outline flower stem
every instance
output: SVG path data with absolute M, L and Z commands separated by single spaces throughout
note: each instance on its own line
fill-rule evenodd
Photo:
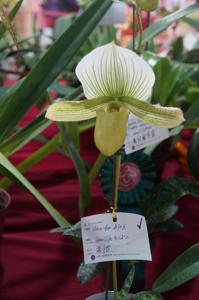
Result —
M 139 55 L 142 51 L 142 39 L 143 33 L 142 20 L 140 10 L 137 6 L 136 9 L 136 14 L 138 21 L 139 34 L 139 38 L 137 52 Z
M 114 296 L 114 300 L 117 300 L 118 298 L 118 292 L 117 277 L 117 266 L 116 261 L 114 261 L 112 262 L 113 276 L 113 284 Z
M 135 18 L 136 14 L 135 11 L 136 9 L 134 3 L 132 6 L 132 49 L 134 52 L 135 48 L 135 39 L 136 29 Z
M 113 178 L 113 208 L 116 212 L 117 211 L 118 203 L 118 190 L 120 174 L 120 170 L 121 156 L 120 154 L 116 154 L 115 158 Z M 113 281 L 114 299 L 115 300 L 119 299 L 118 298 L 118 293 L 117 276 L 117 265 L 116 261 L 113 261 L 112 263 Z
M 147 28 L 150 26 L 151 14 L 150 12 L 147 12 Z M 145 46 L 145 49 L 147 52 L 148 48 L 148 41 Z
M 113 188 L 114 193 L 114 197 L 113 199 L 114 209 L 117 210 L 118 204 L 118 190 L 120 174 L 120 170 L 121 156 L 120 154 L 116 154 L 115 158 L 114 171 L 114 190 Z

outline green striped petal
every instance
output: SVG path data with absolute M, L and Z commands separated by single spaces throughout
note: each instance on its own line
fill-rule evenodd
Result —
M 94 135 L 95 143 L 100 152 L 106 156 L 110 156 L 117 152 L 122 146 L 124 142 L 126 136 L 127 128 L 128 114 L 128 110 L 123 107 L 119 107 L 118 111 L 110 111 L 102 109 L 98 110 L 97 112 L 96 119 L 96 123 Z
M 182 110 L 178 108 L 170 107 L 164 107 L 150 104 L 150 103 L 140 100 L 128 97 L 121 97 L 120 99 L 133 115 L 145 122 L 153 125 L 165 128 L 172 128 L 177 126 L 182 123 L 185 119 L 184 119 Z
M 85 96 L 89 99 L 104 96 L 111 96 L 116 99 L 121 96 L 126 96 L 146 100 L 149 98 L 155 79 L 153 71 L 149 65 L 144 60 L 131 50 L 118 46 L 113 43 L 109 43 L 100 47 L 98 47 L 92 51 L 81 60 L 77 66 L 76 71 L 76 75 L 82 84 Z
M 106 104 L 112 100 L 112 98 L 110 97 L 100 97 L 98 98 L 93 99 L 78 101 L 63 101 L 57 102 L 51 105 L 47 110 L 46 114 L 46 118 L 47 118 L 54 121 L 62 121 L 66 122 L 71 121 L 78 121 L 87 120 L 96 117 L 96 111 L 99 109 L 104 108 L 108 105 Z

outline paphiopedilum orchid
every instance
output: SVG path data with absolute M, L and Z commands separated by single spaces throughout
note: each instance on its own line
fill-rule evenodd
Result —
M 80 61 L 76 68 L 76 75 L 82 84 L 86 100 L 76 101 L 61 101 L 53 104 L 47 109 L 46 117 L 52 120 L 65 122 L 86 120 L 96 117 L 96 121 L 94 137 L 97 148 L 106 156 L 111 156 L 120 149 L 124 142 L 126 135 L 127 122 L 129 112 L 145 122 L 161 127 L 170 128 L 177 126 L 184 120 L 182 112 L 179 108 L 163 107 L 150 104 L 147 101 L 150 96 L 155 77 L 152 69 L 144 60 L 131 50 L 117 46 L 113 43 L 110 43 L 93 50 Z

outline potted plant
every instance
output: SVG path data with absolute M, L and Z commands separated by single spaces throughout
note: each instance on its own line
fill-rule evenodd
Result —
M 154 80 L 154 76 L 152 71 L 141 58 L 129 50 L 122 48 L 110 43 L 110 44 L 102 46 L 106 59 L 103 65 L 99 59 L 103 60 L 99 48 L 93 49 L 94 61 L 90 55 L 83 59 L 77 70 L 77 74 L 83 86 L 85 95 L 89 100 L 79 101 L 67 101 L 57 102 L 48 109 L 47 116 L 52 119 L 66 121 L 76 121 L 97 116 L 95 130 L 95 139 L 96 145 L 101 152 L 96 168 L 93 173 L 97 174 L 106 156 L 114 156 L 114 162 L 112 175 L 113 179 L 114 192 L 111 196 L 113 218 L 117 217 L 119 180 L 120 172 L 121 149 L 126 135 L 126 128 L 128 111 L 132 112 L 144 121 L 159 125 L 163 122 L 168 127 L 175 127 L 183 121 L 182 111 L 177 107 L 170 109 L 154 106 L 145 101 L 150 93 Z M 5 103 L 10 103 L 16 106 L 29 96 L 30 103 L 34 103 L 39 96 L 55 78 L 62 69 L 63 60 L 67 58 L 70 62 L 65 44 L 74 46 L 73 53 L 78 50 L 85 38 L 90 32 L 93 25 L 94 13 L 97 8 L 103 7 L 103 11 L 98 16 L 98 21 L 110 5 L 110 1 L 96 1 L 74 23 L 41 59 L 40 61 L 20 84 L 20 89 L 16 88 L 5 100 L 2 106 L 9 117 L 9 121 L 1 116 L 3 121 L 3 130 L 0 135 L 2 139 L 15 127 L 21 116 L 13 113 Z M 198 187 L 181 179 L 173 179 L 162 182 L 149 192 L 139 203 L 139 208 L 147 220 L 150 234 L 168 226 L 167 221 L 171 219 L 176 211 L 175 202 L 181 196 L 188 193 L 198 194 Z M 0 155 L 0 162 L 5 170 L 5 174 L 8 174 L 24 184 L 25 188 L 32 192 L 34 196 L 38 199 L 55 219 L 61 228 L 57 230 L 81 240 L 81 223 L 70 226 L 49 204 L 2 155 Z M 82 196 L 80 200 L 80 211 L 82 215 L 88 205 L 89 191 L 88 187 L 90 178 L 85 171 L 85 166 L 80 158 L 69 133 L 70 125 L 60 126 L 60 130 L 67 144 L 64 149 L 68 153 L 75 163 L 80 181 Z M 101 267 L 101 263 L 88 265 L 82 264 L 78 272 L 79 278 L 91 279 Z M 122 289 L 118 290 L 114 281 L 114 297 L 126 297 L 134 277 L 134 265 L 129 272 Z M 165 291 L 156 284 L 152 292 L 141 292 L 134 296 L 135 299 L 162 299 L 160 293 Z M 75 38 L 71 40 L 71 35 L 75 36 L 80 30 L 82 24 L 87 24 L 87 30 L 83 36 L 79 35 L 80 41 L 77 46 Z M 53 151 L 58 145 L 59 136 L 47 143 L 46 151 Z M 128 82 L 135 77 L 140 78 L 141 70 L 146 77 L 141 88 L 138 82 L 132 80 L 132 85 L 129 89 Z M 146 54 L 146 60 L 156 62 L 160 59 L 156 55 Z M 5 152 L 12 153 L 8 138 L 5 144 L 1 145 Z M 118 53 L 124 56 L 125 65 L 121 66 L 121 62 L 118 58 Z M 39 76 L 41 69 L 46 71 L 41 76 L 49 80 L 43 82 Z M 18 167 L 21 172 L 26 171 L 27 163 Z M 117 64 L 110 65 L 108 59 L 109 54 Z M 196 251 L 195 261 L 198 261 L 198 245 L 193 250 Z M 41 88 L 39 89 L 30 86 L 29 82 L 33 82 Z M 131 72 L 132 59 L 135 68 L 133 76 Z M 132 88 L 140 94 L 128 94 Z M 69 98 L 78 100 L 82 93 Z M 41 156 L 34 156 L 34 161 L 40 160 L 45 150 Z M 51 65 L 52 61 L 59 62 L 59 66 Z M 110 67 L 109 78 L 107 76 L 106 67 Z M 140 39 L 139 50 L 142 50 L 142 39 Z M 29 108 L 24 105 L 23 114 Z M 42 114 L 39 120 L 45 123 L 44 119 Z M 161 61 L 155 71 L 159 71 Z M 96 62 L 96 69 L 91 67 Z M 48 102 L 52 101 L 47 94 Z M 183 266 L 178 274 L 184 271 Z M 68 44 L 65 40 L 69 35 Z M 114 88 L 117 88 L 117 98 Z M 185 279 L 191 278 L 187 274 Z M 172 20 L 179 16 L 174 15 Z M 192 277 L 198 274 L 193 272 Z M 143 99 L 137 100 L 141 95 Z M 157 101 L 154 96 L 153 103 Z M 119 69 L 117 73 L 114 67 Z M 126 91 L 125 96 L 122 91 Z M 29 161 L 29 166 L 33 163 Z M 116 273 L 114 269 L 115 278 Z

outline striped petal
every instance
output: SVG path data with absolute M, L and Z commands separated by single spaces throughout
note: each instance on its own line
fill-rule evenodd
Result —
M 180 108 L 169 107 L 165 107 L 153 105 L 147 102 L 146 102 L 136 99 L 128 97 L 121 97 L 120 99 L 133 115 L 145 122 L 153 125 L 165 128 L 172 128 L 177 126 L 183 122 L 184 120 L 183 113 Z
M 86 98 L 94 98 L 104 96 L 111 96 L 115 98 L 122 96 L 126 96 L 146 100 L 149 98 L 155 79 L 154 73 L 149 65 L 144 60 L 131 50 L 117 46 L 113 43 L 111 43 L 106 45 L 96 48 L 83 58 L 77 66 L 76 70 L 76 74 L 82 84 Z
M 106 107 L 108 102 L 112 100 L 111 99 L 110 97 L 100 97 L 102 98 L 97 98 L 88 100 L 76 101 L 63 101 L 57 102 L 51 105 L 47 110 L 46 114 L 46 118 L 50 119 L 54 121 L 76 121 L 87 120 L 96 117 L 96 111 L 99 109 L 104 108 Z

